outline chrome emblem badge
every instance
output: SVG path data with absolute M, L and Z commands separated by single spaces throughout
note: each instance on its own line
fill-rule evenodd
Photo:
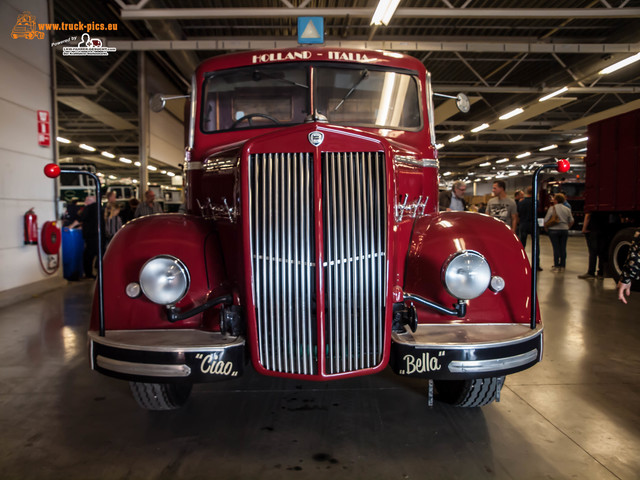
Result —
M 308 135 L 308 139 L 311 144 L 315 147 L 317 147 L 322 144 L 322 143 L 324 139 L 324 135 L 322 132 L 314 131 L 315 132 L 310 132 Z

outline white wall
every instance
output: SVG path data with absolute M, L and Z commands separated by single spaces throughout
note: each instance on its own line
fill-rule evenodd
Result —
M 38 261 L 36 246 L 23 246 L 23 218 L 26 211 L 34 206 L 40 227 L 44 221 L 55 219 L 54 202 L 54 181 L 43 176 L 43 167 L 53 160 L 52 147 L 39 147 L 37 140 L 37 109 L 51 112 L 50 61 L 51 48 L 48 33 L 43 40 L 11 39 L 10 34 L 18 14 L 26 10 L 35 14 L 39 22 L 48 22 L 47 0 L 1 0 L 0 5 L 0 190 L 0 292 L 29 285 L 48 278 L 42 271 Z M 61 277 L 60 270 L 55 276 Z
M 184 162 L 184 124 L 168 111 L 177 111 L 178 118 L 182 118 L 185 100 L 177 99 L 167 101 L 167 107 L 163 112 L 155 113 L 149 109 L 148 116 L 150 124 L 149 157 L 158 162 L 175 167 Z M 147 79 L 147 88 L 149 97 L 156 93 L 161 93 L 167 95 L 181 95 L 169 81 L 163 72 L 147 59 L 146 65 Z

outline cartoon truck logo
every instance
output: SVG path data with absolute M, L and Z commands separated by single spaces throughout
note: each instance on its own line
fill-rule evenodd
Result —
M 44 39 L 44 32 L 38 31 L 36 24 L 36 17 L 28 11 L 26 11 L 18 15 L 16 23 L 12 30 L 11 35 L 13 39 L 23 38 L 30 39 Z

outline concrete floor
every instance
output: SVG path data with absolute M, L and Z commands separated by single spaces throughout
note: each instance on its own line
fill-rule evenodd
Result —
M 459 409 L 439 404 L 429 409 L 425 396 L 427 383 L 398 377 L 387 371 L 377 376 L 320 384 L 260 377 L 250 371 L 244 377 L 229 382 L 196 386 L 189 404 L 179 411 L 150 413 L 140 409 L 129 394 L 128 384 L 90 371 L 86 349 L 86 329 L 92 283 L 85 281 L 0 310 L 0 479 L 50 478 L 55 479 L 164 479 L 187 478 L 216 479 L 346 478 L 353 479 L 501 478 L 518 479 L 631 479 L 640 477 L 640 292 L 633 292 L 626 307 L 616 300 L 613 280 L 580 280 L 575 277 L 586 270 L 586 245 L 581 237 L 570 238 L 567 271 L 563 274 L 552 274 L 549 239 L 543 237 L 539 300 L 545 324 L 545 350 L 543 362 L 532 369 L 507 377 L 501 402 L 479 409 Z

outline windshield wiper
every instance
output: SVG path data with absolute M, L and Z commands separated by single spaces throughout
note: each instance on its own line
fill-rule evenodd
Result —
M 280 78 L 263 71 L 255 70 L 253 73 L 253 78 L 256 82 L 262 79 L 262 77 L 287 83 L 293 85 L 309 89 L 309 86 L 294 81 L 286 78 Z
M 369 70 L 365 69 L 361 71 L 360 77 L 353 85 L 347 93 L 338 104 L 334 109 L 334 111 L 337 111 L 350 96 L 353 92 L 357 89 L 361 82 L 369 76 Z

